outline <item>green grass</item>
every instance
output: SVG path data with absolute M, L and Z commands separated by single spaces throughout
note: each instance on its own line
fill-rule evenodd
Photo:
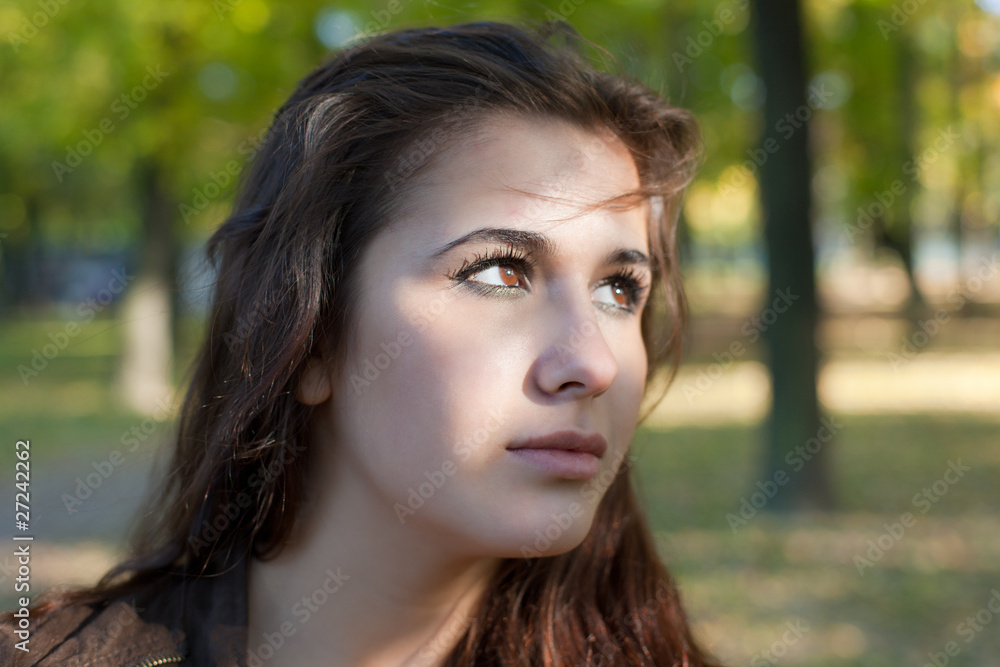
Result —
M 664 556 L 681 587 L 701 635 L 728 664 L 766 663 L 760 652 L 781 641 L 786 622 L 797 618 L 811 629 L 777 661 L 800 665 L 922 665 L 953 640 L 961 651 L 949 664 L 993 666 L 1000 651 L 1000 617 L 973 635 L 959 633 L 959 624 L 985 607 L 993 588 L 1000 588 L 1000 442 L 1000 422 L 980 418 L 922 414 L 907 416 L 836 416 L 845 425 L 831 449 L 838 503 L 834 513 L 785 516 L 760 514 L 734 532 L 724 520 L 752 490 L 759 476 L 759 445 L 755 430 L 744 427 L 675 428 L 664 432 L 645 428 L 636 436 L 636 475 Z M 907 511 L 916 522 L 861 574 L 853 557 L 861 554 Z M 942 478 L 948 460 L 971 467 L 924 514 L 912 497 Z
M 54 460 L 68 453 L 92 448 L 99 451 L 120 445 L 122 435 L 144 418 L 126 408 L 116 389 L 122 342 L 122 330 L 118 320 L 103 318 L 80 324 L 79 332 L 66 338 L 67 344 L 54 355 L 43 348 L 66 331 L 67 322 L 76 321 L 71 317 L 66 320 L 55 319 L 7 321 L 0 328 L 0 366 L 6 370 L 0 377 L 0 426 L 6 440 L 29 438 L 33 441 L 32 458 L 38 460 Z M 200 334 L 199 322 L 186 320 L 181 323 L 182 340 L 175 364 L 174 381 L 183 378 L 194 352 L 194 342 Z M 1 460 L 5 465 L 12 460 L 5 449 Z M 43 361 L 33 361 L 35 350 L 42 354 Z

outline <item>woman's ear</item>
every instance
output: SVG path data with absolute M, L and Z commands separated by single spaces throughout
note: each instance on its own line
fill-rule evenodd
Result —
M 300 377 L 296 392 L 296 399 L 300 402 L 307 405 L 317 405 L 329 399 L 332 393 L 332 383 L 329 369 L 320 357 L 310 357 Z

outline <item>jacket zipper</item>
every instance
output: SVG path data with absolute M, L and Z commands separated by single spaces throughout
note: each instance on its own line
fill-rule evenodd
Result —
M 184 654 L 179 653 L 175 653 L 159 657 L 160 658 L 145 658 L 141 661 L 134 664 L 132 667 L 153 667 L 170 663 L 178 663 L 183 661 L 185 657 Z

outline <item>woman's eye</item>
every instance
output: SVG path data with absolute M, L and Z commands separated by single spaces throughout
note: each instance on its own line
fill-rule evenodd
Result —
M 596 290 L 595 295 L 603 297 L 603 302 L 616 307 L 627 308 L 631 307 L 631 296 L 627 286 L 618 280 L 601 286 Z
M 465 281 L 479 284 L 493 292 L 502 292 L 514 295 L 517 289 L 528 290 L 530 287 L 525 275 L 525 268 L 515 263 L 500 263 L 466 274 Z M 640 299 L 634 282 L 614 275 L 605 283 L 597 287 L 592 300 L 621 311 L 633 312 Z
M 508 264 L 501 264 L 482 270 L 470 275 L 469 279 L 488 284 L 504 287 L 514 287 L 518 286 L 522 278 L 521 273 L 516 265 Z

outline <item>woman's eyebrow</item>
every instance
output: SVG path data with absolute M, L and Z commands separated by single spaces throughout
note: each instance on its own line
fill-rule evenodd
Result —
M 550 256 L 556 254 L 557 244 L 545 235 L 537 232 L 507 228 L 482 228 L 464 235 L 450 242 L 433 252 L 431 259 L 437 258 L 458 246 L 471 243 L 491 242 L 508 244 L 541 256 Z M 646 254 L 636 249 L 616 248 L 605 259 L 605 264 L 614 265 L 641 265 L 651 269 L 651 261 Z

